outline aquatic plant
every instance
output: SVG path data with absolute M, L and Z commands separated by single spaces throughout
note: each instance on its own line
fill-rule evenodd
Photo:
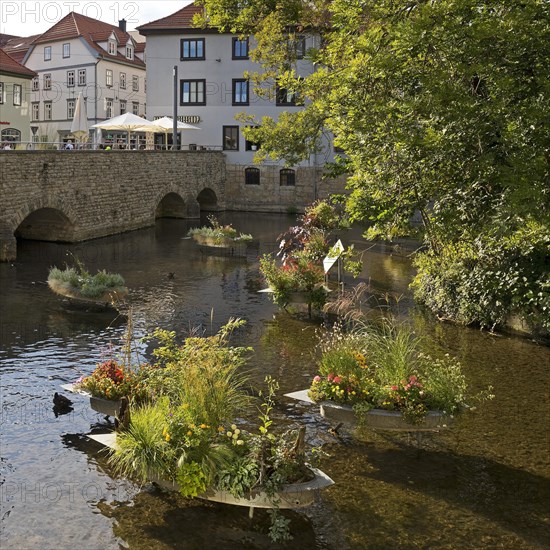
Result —
M 346 334 L 338 324 L 321 338 L 322 355 L 319 364 L 319 374 L 314 377 L 308 395 L 315 401 L 327 400 L 353 405 L 356 411 L 363 414 L 374 408 L 400 412 L 407 421 L 420 424 L 429 410 L 438 410 L 447 416 L 452 416 L 468 406 L 467 387 L 466 380 L 458 360 L 447 355 L 437 358 L 423 352 L 423 342 L 408 326 L 386 319 L 378 324 L 360 324 Z M 484 392 L 470 398 L 478 400 L 484 398 L 491 397 L 489 388 Z
M 109 273 L 104 270 L 99 271 L 94 275 L 87 271 L 82 263 L 75 258 L 77 264 L 77 268 L 68 266 L 63 270 L 53 266 L 49 271 L 48 280 L 49 287 L 57 293 L 79 296 L 90 299 L 101 298 L 110 293 L 116 293 L 123 294 L 127 291 L 123 277 L 119 274 Z
M 188 231 L 188 236 L 192 237 L 200 243 L 198 244 L 209 244 L 209 240 L 215 245 L 221 245 L 225 244 L 229 241 L 238 242 L 247 242 L 252 240 L 252 235 L 248 234 L 239 234 L 237 230 L 233 228 L 231 224 L 221 225 L 215 216 L 209 216 L 208 219 L 212 226 L 203 226 L 199 228 L 193 228 Z

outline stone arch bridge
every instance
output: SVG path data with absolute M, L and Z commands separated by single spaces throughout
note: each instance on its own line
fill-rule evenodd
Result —
M 15 260 L 17 238 L 65 242 L 77 242 L 150 226 L 160 217 L 198 218 L 201 210 L 217 211 L 225 208 L 226 167 L 223 153 L 214 151 L 8 151 L 0 153 L 0 261 Z

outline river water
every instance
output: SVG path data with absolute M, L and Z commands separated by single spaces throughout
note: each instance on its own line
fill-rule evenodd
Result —
M 247 325 L 236 335 L 236 343 L 255 347 L 249 365 L 258 383 L 267 373 L 277 378 L 281 388 L 275 415 L 287 424 L 306 424 L 309 443 L 325 451 L 319 466 L 336 481 L 311 508 L 286 513 L 294 539 L 284 547 L 301 549 L 470 548 L 543 549 L 550 545 L 549 386 L 550 349 L 524 338 L 496 335 L 437 322 L 415 309 L 407 287 L 413 274 L 407 242 L 398 247 L 376 246 L 365 251 L 362 278 L 375 290 L 400 296 L 398 309 L 439 352 L 454 354 L 462 361 L 472 390 L 494 386 L 495 399 L 460 417 L 452 430 L 424 437 L 420 448 L 405 435 L 367 432 L 356 437 L 346 432 L 334 435 L 314 407 L 284 398 L 283 393 L 306 388 L 315 371 L 316 332 L 320 326 L 303 314 L 292 316 L 272 305 L 266 296 L 257 292 L 263 287 L 258 271 L 258 254 L 274 250 L 277 235 L 294 221 L 285 215 L 225 214 L 219 218 L 256 237 L 256 244 L 244 258 L 207 255 L 185 236 L 192 222 L 180 220 L 158 220 L 156 227 L 76 245 L 30 242 L 20 242 L 17 262 L 0 265 L 1 352 L 0 485 L 0 546 L 2 550 L 55 549 L 244 549 L 279 548 L 266 537 L 268 514 L 260 510 L 249 520 L 247 509 L 185 499 L 114 477 L 99 446 L 83 436 L 93 431 L 105 431 L 105 420 L 90 409 L 85 399 L 74 398 L 74 412 L 55 417 L 51 398 L 61 385 L 91 371 L 112 345 L 119 346 L 126 324 L 112 314 L 86 312 L 69 307 L 45 285 L 49 267 L 70 261 L 69 252 L 79 257 L 91 271 L 103 268 L 123 274 L 127 282 L 138 337 L 159 326 L 185 334 L 195 326 L 211 333 L 233 315 L 246 319 Z M 366 249 L 357 232 L 344 236 L 344 240 Z

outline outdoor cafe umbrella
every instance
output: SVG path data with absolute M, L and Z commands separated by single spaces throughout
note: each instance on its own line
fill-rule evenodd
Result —
M 98 128 L 104 130 L 115 130 L 126 131 L 127 135 L 127 148 L 129 148 L 130 142 L 130 132 L 135 131 L 145 132 L 145 129 L 152 125 L 152 123 L 136 115 L 127 112 L 107 120 L 92 125 L 91 128 Z
M 168 133 L 173 131 L 173 119 L 166 116 L 152 121 L 150 127 L 149 125 L 138 130 L 138 131 L 160 133 L 165 133 L 165 146 L 167 146 L 167 139 Z M 183 122 L 177 121 L 177 130 L 200 130 L 200 128 Z
M 76 102 L 73 120 L 72 120 L 70 132 L 79 142 L 86 142 L 89 134 L 89 129 L 87 117 L 86 106 L 82 92 L 80 92 Z

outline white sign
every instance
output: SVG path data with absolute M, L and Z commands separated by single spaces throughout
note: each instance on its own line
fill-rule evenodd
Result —
M 324 272 L 327 273 L 333 266 L 344 251 L 344 247 L 341 241 L 342 240 L 338 240 L 334 246 L 332 247 L 323 261 Z

